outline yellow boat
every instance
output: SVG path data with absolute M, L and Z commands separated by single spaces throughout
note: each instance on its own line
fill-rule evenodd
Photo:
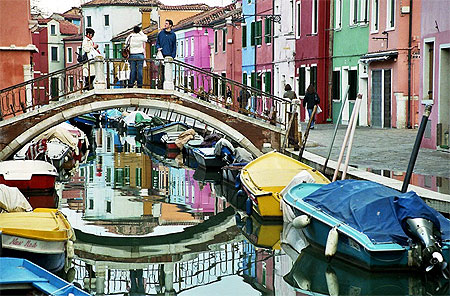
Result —
M 27 259 L 52 272 L 58 272 L 68 265 L 67 258 L 73 257 L 73 242 L 75 238 L 74 232 L 70 224 L 62 213 L 56 209 L 38 208 L 31 212 L 18 212 L 4 213 L 0 214 L 1 245 L 2 249 L 1 256 L 6 257 L 17 257 Z
M 261 248 L 272 250 L 281 250 L 281 243 L 280 239 L 283 228 L 283 221 L 262 221 L 253 215 L 242 218 L 239 215 L 239 221 L 237 217 L 237 224 L 241 231 L 248 241 L 256 247 Z
M 280 208 L 280 204 L 281 198 L 280 193 L 291 181 L 297 174 L 303 171 L 307 171 L 314 180 L 315 183 L 328 184 L 330 182 L 323 174 L 309 166 L 283 154 L 273 151 L 263 155 L 246 165 L 242 170 L 240 176 L 241 182 L 244 189 L 248 195 L 252 205 L 253 211 L 263 218 L 268 219 L 274 218 L 278 219 L 282 218 L 282 212 Z M 247 210 L 249 215 L 252 211 Z

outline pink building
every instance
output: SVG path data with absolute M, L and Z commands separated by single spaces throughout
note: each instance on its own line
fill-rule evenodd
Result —
M 421 57 L 420 69 L 419 90 L 420 103 L 419 108 L 419 116 L 421 117 L 426 104 L 433 104 L 432 110 L 422 143 L 422 146 L 428 148 L 449 151 L 450 112 L 450 19 L 448 16 L 449 6 L 445 1 L 422 1 L 420 53 Z M 414 23 L 419 23 L 418 19 L 414 17 Z M 414 1 L 414 10 L 417 3 Z
M 390 128 L 394 127 L 398 128 L 413 127 L 418 124 L 418 108 L 420 64 L 418 57 L 418 47 L 420 40 L 420 30 L 421 0 L 414 1 L 414 7 L 410 7 L 410 1 L 373 1 L 370 10 L 370 30 L 368 54 L 361 58 L 369 63 L 369 96 L 368 103 L 370 107 L 369 118 L 369 125 L 376 127 Z M 410 21 L 412 24 L 410 33 L 409 28 Z M 408 51 L 408 47 L 412 47 L 412 52 Z M 410 76 L 410 83 L 407 82 Z
M 78 63 L 77 60 L 78 55 L 81 54 L 82 39 L 83 39 L 82 35 L 80 34 L 76 34 L 78 35 L 73 35 L 65 38 L 63 39 L 64 43 L 65 61 L 65 67 L 68 67 L 74 65 Z
M 1 0 L 0 3 L 0 89 L 15 85 L 32 78 L 32 53 L 37 52 L 37 48 L 32 43 L 32 38 L 30 28 L 35 26 L 36 22 L 31 20 L 30 7 L 30 0 Z
M 40 77 L 40 76 L 48 74 L 48 28 L 45 26 L 41 27 L 41 26 L 32 32 L 32 40 L 34 45 L 38 48 L 39 52 L 33 53 L 33 62 L 34 78 Z M 44 20 L 38 20 L 40 25 L 44 23 L 48 22 L 49 18 Z
M 272 20 L 269 16 L 274 13 L 272 0 L 260 0 L 256 2 L 256 21 L 250 29 L 254 31 L 255 40 L 256 46 L 255 57 L 256 75 L 254 84 L 258 88 L 271 94 L 273 89 L 272 85 L 273 69 L 273 24 Z

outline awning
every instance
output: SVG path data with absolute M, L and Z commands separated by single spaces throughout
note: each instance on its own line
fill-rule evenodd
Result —
M 396 58 L 398 55 L 398 51 L 390 51 L 386 52 L 383 52 L 369 53 L 363 56 L 361 56 L 360 61 L 360 62 L 365 63 L 369 63 L 377 61 L 385 61 Z

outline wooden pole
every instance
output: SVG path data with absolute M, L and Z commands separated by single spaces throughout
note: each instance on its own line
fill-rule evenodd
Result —
M 355 111 L 356 109 L 356 114 L 353 121 L 350 136 L 347 153 L 346 154 L 346 158 L 342 174 L 341 180 L 344 180 L 347 172 L 348 168 L 349 161 L 352 147 L 354 136 L 355 131 L 359 114 L 359 109 L 361 104 L 361 100 L 362 96 L 358 95 L 354 108 Z
M 305 133 L 303 137 L 303 139 L 299 155 L 299 160 L 301 161 L 304 150 L 306 146 L 308 135 L 309 137 L 309 133 L 313 118 L 314 118 L 317 110 L 317 106 L 319 105 L 315 105 L 313 109 L 313 111 L 309 119 Z
M 284 153 L 287 145 L 289 134 L 293 120 L 295 116 L 294 117 L 295 112 L 296 114 L 297 106 L 299 103 L 298 99 L 294 99 L 293 102 L 293 110 L 291 114 L 291 117 L 289 121 L 284 140 L 281 151 Z

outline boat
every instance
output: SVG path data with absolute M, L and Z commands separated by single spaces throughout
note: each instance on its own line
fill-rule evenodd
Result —
M 283 196 L 283 211 L 290 212 L 294 215 L 293 224 L 301 228 L 310 244 L 321 249 L 325 249 L 325 253 L 329 258 L 336 257 L 367 269 L 374 270 L 382 269 L 440 271 L 448 278 L 448 270 L 447 263 L 450 258 L 450 221 L 432 208 L 426 205 L 418 195 L 412 191 L 403 193 L 375 182 L 358 180 L 342 180 L 327 184 L 298 184 L 289 189 Z
M 273 151 L 263 155 L 247 164 L 241 171 L 240 176 L 240 180 L 243 188 L 249 197 L 248 202 L 248 214 L 255 212 L 264 219 L 282 219 L 282 212 L 280 208 L 281 192 L 291 181 L 298 174 L 305 174 L 307 181 L 324 184 L 329 183 L 328 179 L 318 171 L 292 158 L 277 152 Z
M 75 238 L 73 230 L 63 213 L 55 209 L 48 209 L 40 208 L 35 209 L 31 212 L 22 212 L 0 213 L 0 226 L 2 251 L 1 256 L 6 257 L 14 257 L 27 259 L 50 271 L 55 273 L 63 270 L 67 270 L 73 257 L 73 242 Z
M 392 271 L 372 272 L 358 267 L 338 259 L 329 262 L 322 252 L 318 252 L 316 248 L 310 246 L 302 251 L 289 272 L 283 278 L 295 291 L 305 295 L 397 295 L 448 295 L 449 284 L 446 285 L 444 280 L 431 277 L 424 277 L 417 273 Z
M 227 161 L 223 158 L 215 154 L 215 148 L 213 147 L 207 147 L 203 148 L 194 148 L 193 151 L 194 156 L 199 166 L 202 166 L 206 168 L 214 167 L 218 168 L 222 167 L 227 164 Z
M 129 114 L 122 118 L 120 124 L 125 128 L 128 135 L 136 135 L 137 133 L 136 125 L 145 120 L 147 121 L 151 121 L 151 117 L 145 113 L 141 111 L 133 111 L 129 113 Z
M 10 187 L 17 187 L 27 198 L 33 208 L 58 208 L 59 199 L 55 189 L 55 184 L 58 173 L 55 167 L 51 164 L 45 161 L 37 160 L 11 160 L 0 162 L 0 184 L 4 184 Z
M 52 295 L 57 296 L 61 295 L 86 296 L 91 295 L 80 289 L 74 285 L 60 278 L 39 266 L 25 259 L 17 258 L 4 257 L 0 259 L 0 295 Z
M 161 142 L 161 139 L 166 133 L 171 132 L 184 131 L 188 129 L 188 127 L 186 124 L 179 122 L 172 122 L 174 123 L 170 123 L 161 125 L 154 127 L 147 127 L 143 129 L 143 131 L 144 137 L 146 142 Z

